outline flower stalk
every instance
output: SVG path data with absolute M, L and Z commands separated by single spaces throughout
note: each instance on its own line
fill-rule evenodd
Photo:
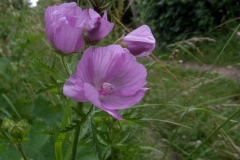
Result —
M 21 143 L 15 143 L 18 149 L 22 156 L 24 160 L 28 160 L 24 151 L 23 150 Z
M 71 160 L 75 160 L 76 158 L 77 148 L 78 144 L 77 146 L 78 143 L 80 131 L 80 127 L 81 127 L 80 125 L 76 127 L 74 131 L 74 136 L 72 146 Z M 83 107 L 83 103 L 81 102 L 79 102 L 77 108 L 78 111 L 81 112 L 82 112 Z
M 75 160 L 76 156 L 77 146 L 79 138 L 80 130 L 80 126 L 79 126 L 75 128 L 74 135 L 73 143 L 72 147 L 71 160 Z
M 69 77 L 70 75 L 70 74 L 66 65 L 63 54 L 61 57 L 61 58 L 63 65 L 68 75 Z

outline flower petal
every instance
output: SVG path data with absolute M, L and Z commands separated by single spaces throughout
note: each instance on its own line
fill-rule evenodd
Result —
M 76 27 L 72 27 L 70 26 L 68 21 L 66 21 L 66 18 L 62 18 L 61 21 L 62 21 L 60 24 L 60 22 L 56 25 L 56 29 L 54 35 L 54 45 L 56 48 L 57 49 L 67 54 L 73 53 L 79 51 L 84 45 L 84 40 L 82 34 L 82 28 Z
M 89 41 L 94 42 L 98 41 L 102 39 L 108 35 L 112 30 L 114 26 L 114 23 L 110 23 L 107 19 L 107 12 L 105 11 L 103 16 L 101 19 L 100 16 L 96 16 L 99 14 L 98 13 L 91 9 L 89 9 L 89 13 L 91 18 L 92 18 L 88 23 L 87 27 L 86 28 L 86 36 Z
M 127 50 L 122 48 L 120 45 L 110 45 L 112 46 L 104 47 L 99 47 L 94 49 L 90 47 L 84 53 L 79 65 L 77 66 L 78 70 L 81 70 L 81 77 L 83 77 L 85 81 L 89 83 L 94 85 L 95 87 L 99 87 L 101 83 L 110 81 L 119 74 L 119 72 L 126 59 L 126 54 L 125 56 Z
M 141 64 L 136 61 L 136 60 L 129 57 L 122 66 L 120 71 L 119 71 L 118 75 L 114 77 L 115 78 L 108 82 L 114 85 L 115 89 L 114 88 L 113 94 L 118 94 L 120 93 L 124 95 L 129 95 L 134 94 L 134 93 L 145 85 L 146 85 L 146 80 L 147 72 L 145 67 Z
M 104 108 L 112 110 L 119 110 L 131 107 L 132 106 L 139 102 L 144 96 L 146 91 L 149 90 L 146 88 L 141 88 L 143 89 L 139 89 L 138 91 L 131 95 L 113 95 L 113 94 L 106 96 L 101 99 L 102 100 L 102 104 Z
M 83 88 L 83 84 L 77 77 L 76 73 L 75 73 L 70 76 L 70 77 L 65 83 L 63 87 L 63 94 L 68 97 L 76 101 L 83 102 L 89 101 L 88 100 L 85 96 Z
M 103 108 L 101 102 L 99 100 L 99 94 L 97 90 L 91 85 L 87 83 L 84 83 L 84 92 L 87 99 L 95 106 L 101 109 Z
M 102 103 L 99 100 L 99 94 L 97 90 L 91 85 L 87 83 L 84 83 L 84 89 L 85 95 L 92 104 L 100 109 L 105 111 L 114 117 L 120 120 L 123 120 L 122 116 L 116 111 L 111 109 L 110 110 L 108 109 L 104 109 L 106 108 L 102 107 Z
M 156 41 L 152 34 L 151 29 L 146 25 L 142 25 L 124 37 L 123 37 L 121 41 L 122 43 L 127 45 L 127 49 L 129 49 L 130 53 L 134 55 L 135 56 L 140 57 L 149 55 L 153 50 L 154 50 Z
M 121 115 L 122 114 L 120 114 L 115 110 L 104 110 L 115 118 L 119 120 L 124 120 Z

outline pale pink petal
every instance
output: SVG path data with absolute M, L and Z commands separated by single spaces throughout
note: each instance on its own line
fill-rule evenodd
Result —
M 118 74 L 110 81 L 108 82 L 114 85 L 115 89 L 113 92 L 113 94 L 117 94 L 117 92 L 120 92 L 122 94 L 126 95 L 130 95 L 134 93 L 145 85 L 146 85 L 146 80 L 147 72 L 145 67 L 141 64 L 136 61 L 137 60 L 128 59 L 128 61 L 126 60 Z
M 90 18 L 88 13 L 88 9 L 86 9 L 82 10 L 81 7 L 77 12 L 78 21 L 76 23 L 76 27 L 79 27 L 84 28 L 86 26 L 87 22 Z
M 152 34 L 151 30 L 147 25 L 143 25 L 131 32 L 129 34 L 122 38 L 121 43 L 127 45 L 127 48 L 130 52 L 132 55 L 140 57 L 149 55 L 153 50 L 154 50 L 156 41 Z
M 103 108 L 101 102 L 99 100 L 99 94 L 97 90 L 91 85 L 87 83 L 84 83 L 84 89 L 85 97 L 95 106 L 101 109 Z
M 89 41 L 94 42 L 98 41 L 102 39 L 108 35 L 112 30 L 114 26 L 114 23 L 110 23 L 107 19 L 107 13 L 105 10 L 103 17 L 101 18 L 98 13 L 91 9 L 89 9 L 91 19 L 86 27 L 86 36 Z
M 99 100 L 99 94 L 97 90 L 91 85 L 87 83 L 84 83 L 84 89 L 85 95 L 92 104 L 100 109 L 101 109 L 105 111 L 114 117 L 120 120 L 123 120 L 122 116 L 116 111 L 111 109 L 105 109 L 102 105 L 102 104 Z
M 77 77 L 76 73 L 75 73 L 70 76 L 70 77 L 65 83 L 63 87 L 63 94 L 68 97 L 76 101 L 83 102 L 89 101 L 88 100 L 85 96 L 83 86 L 83 82 L 81 82 L 81 80 L 77 78 Z
M 54 45 L 54 32 L 56 24 L 57 23 L 51 23 L 51 25 L 50 23 L 48 27 L 46 27 L 46 33 L 47 39 L 48 39 L 50 43 Z
M 121 115 L 122 114 L 120 114 L 115 110 L 104 110 L 115 118 L 119 120 L 124 120 Z
M 56 29 L 54 35 L 54 45 L 56 48 L 56 49 L 61 51 L 67 54 L 73 53 L 79 51 L 84 45 L 84 40 L 82 34 L 82 28 L 77 28 L 70 26 L 68 20 L 67 22 L 65 18 L 62 18 L 62 22 L 57 24 Z
M 87 23 L 86 24 L 85 28 L 87 32 L 90 32 L 95 30 L 98 29 L 101 24 L 101 18 L 99 14 L 95 11 L 93 9 L 89 9 L 88 14 L 89 12 L 89 19 Z
M 77 6 L 76 2 L 71 2 L 67 3 L 63 3 L 59 6 L 64 9 L 65 8 L 73 8 Z
M 92 47 L 90 47 L 86 50 L 85 50 L 83 54 L 81 59 L 77 65 L 77 70 L 78 76 L 82 78 L 82 80 L 86 83 L 93 84 L 94 80 L 94 73 L 91 69 L 91 63 L 90 63 L 92 55 L 93 55 L 93 51 Z
M 127 108 L 129 108 L 129 106 L 132 106 L 136 104 L 144 97 L 145 93 L 148 89 L 147 88 L 144 88 L 140 89 L 133 94 L 131 95 L 116 95 L 112 94 L 102 98 L 101 100 L 104 108 L 114 110 L 119 110 Z
M 81 72 L 82 76 L 87 82 L 92 83 L 96 87 L 100 85 L 101 83 L 111 81 L 111 79 L 117 76 L 119 71 L 124 63 L 126 58 L 126 53 L 124 52 L 129 52 L 125 49 L 124 49 L 119 45 L 110 45 L 112 46 L 104 47 L 99 47 L 95 49 L 91 48 L 91 47 L 84 52 L 82 59 L 80 63 L 77 68 L 82 71 Z M 80 69 L 84 67 L 86 69 Z

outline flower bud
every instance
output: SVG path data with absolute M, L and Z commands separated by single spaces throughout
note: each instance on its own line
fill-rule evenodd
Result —
M 109 22 L 107 19 L 107 13 L 105 10 L 103 17 L 101 18 L 99 14 L 95 11 L 92 9 L 87 10 L 89 11 L 89 20 L 87 22 L 85 27 L 86 31 L 85 35 L 87 39 L 90 43 L 93 42 L 97 42 L 99 41 L 108 35 L 112 30 L 114 26 L 114 24 Z
M 13 121 L 9 119 L 5 118 L 2 123 L 1 128 L 1 129 L 7 133 L 11 136 L 11 141 L 22 142 L 27 140 L 26 136 L 30 130 L 30 126 L 31 127 L 25 120 L 22 120 L 16 123 Z
M 150 29 L 147 25 L 143 25 L 138 28 L 134 30 L 124 37 L 122 38 L 121 43 L 127 45 L 127 49 L 131 52 L 130 53 L 137 57 L 149 56 L 148 55 L 154 50 L 156 41 L 152 34 L 151 30 Z
M 5 118 L 2 123 L 1 128 L 2 130 L 7 132 L 11 132 L 15 125 L 14 121 L 13 121 L 9 119 Z
M 31 125 L 26 122 L 25 120 L 20 120 L 22 121 L 17 122 L 11 133 L 13 137 L 20 139 L 24 139 L 28 132 L 29 132 Z
M 66 54 L 70 54 L 78 51 L 83 48 L 84 44 L 84 39 L 82 33 L 84 26 L 85 21 L 87 16 L 86 17 L 87 11 L 82 9 L 74 2 L 70 3 L 64 3 L 58 6 L 49 6 L 46 10 L 45 14 L 46 28 L 46 34 L 48 41 L 52 44 L 55 49 Z
M 29 123 L 28 124 L 26 120 L 20 120 L 22 121 L 17 122 L 16 126 L 17 126 L 23 129 L 24 130 L 28 129 L 31 125 Z

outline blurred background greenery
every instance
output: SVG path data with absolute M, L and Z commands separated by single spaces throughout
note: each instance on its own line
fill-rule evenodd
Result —
M 113 43 L 126 32 L 112 15 L 120 21 L 131 30 L 143 24 L 149 25 L 157 41 L 156 49 L 153 54 L 160 59 L 161 65 L 151 57 L 139 59 L 148 68 L 148 87 L 151 88 L 141 103 L 129 109 L 130 112 L 134 110 L 134 118 L 139 121 L 125 122 L 128 127 L 122 128 L 122 132 L 129 133 L 126 137 L 126 146 L 114 148 L 112 154 L 108 159 L 120 160 L 137 159 L 143 159 L 159 160 L 165 153 L 165 159 L 174 160 L 185 159 L 196 148 L 223 122 L 235 111 L 240 108 L 240 87 L 238 78 L 240 58 L 240 29 L 236 30 L 239 23 L 240 1 L 236 0 L 224 0 L 220 1 L 214 0 L 203 1 L 183 0 L 114 0 L 109 11 L 109 19 L 115 22 L 114 31 L 101 43 L 105 45 Z M 28 137 L 30 141 L 24 143 L 23 148 L 30 159 L 47 160 L 55 159 L 54 144 L 57 139 L 65 110 L 68 103 L 62 96 L 54 94 L 60 92 L 55 88 L 44 93 L 36 93 L 41 89 L 45 88 L 54 78 L 63 83 L 68 76 L 65 72 L 58 74 L 63 68 L 60 62 L 60 58 L 53 52 L 45 37 L 44 13 L 47 6 L 62 3 L 62 0 L 39 0 L 36 7 L 30 8 L 27 0 L 1 0 L 0 6 L 0 120 L 7 118 L 17 121 L 25 118 L 32 126 Z M 201 160 L 207 160 L 220 159 L 225 160 L 240 159 L 240 142 L 238 136 L 239 130 L 239 116 L 236 116 L 213 136 L 194 154 L 192 159 Z M 0 160 L 15 160 L 20 158 L 17 148 L 0 136 Z M 94 151 L 80 143 L 79 156 L 84 160 L 98 159 Z M 229 69 L 225 72 L 234 71 L 235 76 L 225 77 L 216 69 Z M 200 65 L 200 67 L 187 69 L 183 66 L 189 62 Z M 69 137 L 63 141 L 64 154 L 68 152 Z M 70 70 L 74 71 L 75 63 L 68 66 Z M 209 70 L 213 64 L 216 72 L 210 72 Z M 90 4 L 86 1 L 79 1 L 86 6 Z M 209 69 L 203 70 L 206 65 Z M 77 60 L 77 55 L 72 58 Z M 226 49 L 222 50 L 227 43 Z M 174 76 L 170 75 L 169 70 Z

